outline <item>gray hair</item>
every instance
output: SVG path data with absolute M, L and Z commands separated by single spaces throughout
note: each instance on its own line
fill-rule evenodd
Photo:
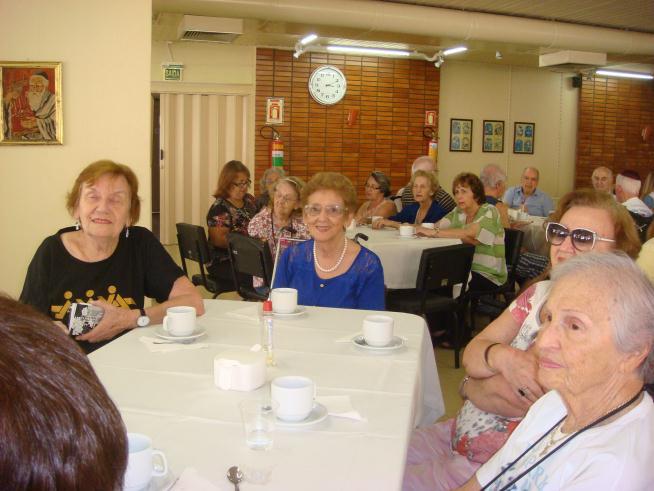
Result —
M 618 174 L 616 178 L 616 186 L 620 186 L 624 192 L 630 195 L 638 196 L 641 186 L 641 181 L 628 176 L 622 174 Z
M 385 198 L 391 195 L 391 184 L 389 179 L 383 172 L 379 171 L 373 171 L 370 175 L 375 181 L 379 185 L 380 189 L 379 189 L 382 193 Z
M 498 187 L 502 183 L 507 182 L 507 176 L 502 168 L 495 164 L 488 164 L 482 169 L 479 177 L 485 187 L 488 187 L 494 189 Z
M 537 179 L 539 182 L 540 177 L 540 173 L 538 169 L 535 167 L 529 166 L 524 168 L 522 173 L 521 176 L 525 176 L 523 175 L 527 172 L 525 171 L 531 170 L 535 172 L 536 174 Z
M 281 179 L 285 177 L 285 172 L 283 168 L 277 167 L 270 167 L 265 170 L 261 178 L 260 183 L 260 191 L 265 192 L 267 188 L 267 180 L 272 174 L 277 173 Z
M 428 172 L 432 172 L 436 171 L 436 163 L 433 158 L 426 155 L 424 155 L 416 158 L 413 162 L 411 171 L 413 175 L 417 170 L 424 170 Z
M 613 180 L 613 171 L 609 168 L 605 166 L 597 166 L 593 171 L 591 175 L 591 177 L 595 175 L 596 172 L 601 171 L 606 171 L 608 174 L 610 178 L 610 180 Z
M 593 284 L 598 286 L 600 291 L 611 299 L 613 338 L 616 348 L 623 353 L 631 353 L 649 346 L 649 352 L 639 369 L 639 375 L 648 383 L 654 381 L 654 311 L 654 284 L 650 282 L 641 269 L 622 250 L 610 253 L 590 253 L 578 255 L 559 264 L 552 270 L 551 278 L 555 282 L 572 275 L 583 275 L 592 279 Z

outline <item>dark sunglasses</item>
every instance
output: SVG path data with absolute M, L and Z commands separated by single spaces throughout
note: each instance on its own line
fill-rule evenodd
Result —
M 595 232 L 587 229 L 581 228 L 570 230 L 563 225 L 555 222 L 548 222 L 546 228 L 545 233 L 547 241 L 553 245 L 561 245 L 568 236 L 570 236 L 573 247 L 580 252 L 586 252 L 593 249 L 596 241 L 616 242 L 615 239 L 606 238 L 600 236 Z

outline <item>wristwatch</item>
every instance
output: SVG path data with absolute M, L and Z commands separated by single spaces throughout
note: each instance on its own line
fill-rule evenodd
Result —
M 150 319 L 148 315 L 146 313 L 144 308 L 140 308 L 140 314 L 141 314 L 137 319 L 137 326 L 140 327 L 145 327 L 149 325 L 150 323 Z

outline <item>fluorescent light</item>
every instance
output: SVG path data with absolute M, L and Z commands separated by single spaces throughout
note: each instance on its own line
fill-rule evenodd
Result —
M 300 42 L 302 45 L 306 45 L 312 42 L 318 38 L 318 37 L 315 33 L 311 33 L 300 40 Z
M 469 49 L 465 46 L 457 46 L 459 47 L 455 47 L 444 50 L 443 53 L 444 56 L 448 56 L 454 54 L 467 51 Z
M 409 51 L 388 49 L 351 46 L 332 45 L 328 45 L 326 51 L 338 53 L 361 54 L 379 55 L 400 56 L 408 56 L 411 54 Z
M 633 72 L 626 72 L 609 70 L 599 69 L 595 71 L 595 75 L 600 75 L 616 77 L 627 78 L 641 79 L 650 80 L 654 79 L 654 77 L 652 74 Z

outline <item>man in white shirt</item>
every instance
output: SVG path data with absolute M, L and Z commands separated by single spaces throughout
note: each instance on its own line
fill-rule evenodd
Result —
M 636 171 L 626 170 L 617 175 L 616 179 L 615 190 L 617 201 L 627 208 L 630 213 L 638 215 L 647 218 L 651 217 L 653 214 L 652 210 L 639 198 L 639 194 L 641 186 L 641 182 L 640 177 Z

